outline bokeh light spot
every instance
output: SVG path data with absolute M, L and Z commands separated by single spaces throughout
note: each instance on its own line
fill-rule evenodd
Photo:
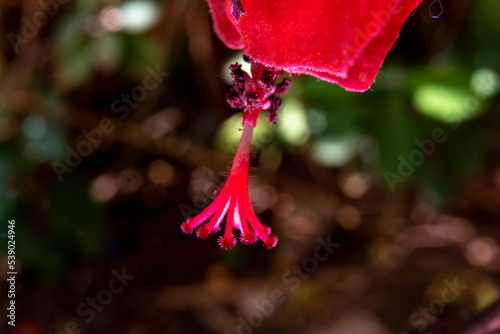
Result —
M 110 31 L 119 31 L 123 28 L 125 24 L 122 12 L 118 7 L 110 6 L 103 9 L 100 14 L 99 19 L 102 26 L 106 29 Z
M 496 94 L 500 89 L 500 81 L 499 76 L 494 70 L 487 68 L 480 68 L 473 73 L 470 84 L 472 89 L 479 98 L 487 98 L 492 96 Z
M 153 1 L 130 1 L 122 4 L 121 9 L 124 21 L 124 28 L 127 32 L 132 33 L 138 34 L 146 31 L 150 28 L 155 24 L 156 24 L 160 16 L 161 11 L 160 10 L 157 3 Z
M 175 173 L 174 169 L 172 165 L 162 160 L 156 160 L 150 164 L 147 173 L 148 178 L 151 182 L 165 186 L 169 186 L 175 178 Z
M 479 112 L 479 102 L 476 97 L 472 96 L 468 92 L 449 86 L 433 84 L 426 84 L 417 89 L 414 95 L 414 104 L 417 110 L 424 115 L 431 117 L 446 123 L 456 123 L 464 121 L 476 116 Z
M 479 266 L 484 266 L 490 264 L 493 260 L 497 259 L 500 255 L 499 249 L 494 240 L 488 237 L 478 237 L 472 241 L 467 245 L 466 252 L 466 257 L 469 262 L 474 265 Z
M 114 176 L 108 175 L 101 175 L 93 181 L 91 187 L 90 194 L 93 199 L 98 202 L 106 202 L 110 200 L 115 196 L 118 191 L 118 183 Z
M 353 135 L 347 135 L 342 137 L 333 137 L 323 138 L 315 141 L 311 148 L 311 155 L 320 164 L 330 167 L 340 167 L 344 165 L 352 159 L 356 153 L 356 149 L 357 137 Z
M 309 138 L 310 134 L 304 105 L 297 100 L 289 97 L 285 102 L 279 114 L 278 129 L 281 136 L 287 143 L 296 146 L 302 146 Z
M 354 173 L 346 177 L 342 185 L 343 192 L 345 193 L 347 197 L 352 198 L 360 198 L 367 192 L 369 188 L 368 177 L 362 174 L 358 173 Z
M 133 168 L 127 168 L 120 173 L 118 177 L 118 181 L 120 189 L 124 194 L 130 194 L 136 192 L 142 186 L 144 181 L 143 174 L 139 171 Z
M 39 139 L 44 136 L 47 131 L 48 127 L 47 122 L 44 118 L 38 115 L 29 115 L 23 120 L 22 127 L 22 132 L 26 138 L 32 139 L 34 140 Z

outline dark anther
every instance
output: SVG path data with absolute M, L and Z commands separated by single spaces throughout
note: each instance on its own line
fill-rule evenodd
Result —
M 231 75 L 233 78 L 234 87 L 239 90 L 241 90 L 241 91 L 245 89 L 245 77 L 244 72 L 242 69 L 242 65 L 237 63 L 233 64 L 232 63 L 229 67 L 231 71 Z
M 276 78 L 277 78 L 276 72 L 272 70 L 265 69 L 259 79 L 259 84 L 263 87 L 268 89 L 274 86 Z
M 277 85 L 277 87 L 275 91 L 276 94 L 282 96 L 286 94 L 290 86 L 291 82 L 291 80 L 285 77 L 281 83 Z
M 274 96 L 270 98 L 271 100 L 271 105 L 269 109 L 268 108 L 267 117 L 268 121 L 272 124 L 276 124 L 278 115 L 277 113 L 278 111 L 281 107 L 283 102 L 283 97 Z
M 227 102 L 232 108 L 237 109 L 242 109 L 244 108 L 244 104 L 240 97 L 240 94 L 236 89 L 232 88 L 227 92 L 226 96 L 226 100 Z
M 269 110 L 266 116 L 267 120 L 271 123 L 269 124 L 276 124 L 277 122 L 277 118 L 278 116 L 276 112 L 271 112 Z
M 281 107 L 283 102 L 283 98 L 282 97 L 274 96 L 276 97 L 272 98 L 272 102 L 271 106 L 269 110 L 272 112 L 277 112 Z
M 259 93 L 257 92 L 248 92 L 247 94 L 246 92 L 247 104 L 247 108 L 252 109 L 256 108 L 260 106 L 259 95 Z
M 242 69 L 242 65 L 237 63 L 230 65 L 230 69 L 233 80 L 233 87 L 228 92 L 226 96 L 227 103 L 234 109 L 244 109 L 245 112 L 252 112 L 256 111 L 267 110 L 267 118 L 273 124 L 277 123 L 278 111 L 281 107 L 283 103 L 283 95 L 285 95 L 289 87 L 291 82 L 289 78 L 285 78 L 277 84 L 277 79 L 282 77 L 286 73 L 282 70 L 266 66 L 257 62 L 253 62 L 250 58 L 244 55 L 244 60 L 251 63 L 251 69 L 252 77 Z
M 248 63 L 252 62 L 251 61 L 251 58 L 245 55 L 243 55 L 243 60 Z
M 242 69 L 242 65 L 238 63 L 237 63 L 229 65 L 229 69 L 231 70 L 231 74 L 234 79 L 244 79 L 244 73 Z

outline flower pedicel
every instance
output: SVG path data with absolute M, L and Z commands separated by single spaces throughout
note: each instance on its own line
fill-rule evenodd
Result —
M 422 0 L 360 0 L 356 1 L 336 0 L 208 0 L 216 32 L 228 48 L 242 49 L 251 65 L 251 75 L 242 70 L 238 63 L 230 66 L 234 87 L 227 93 L 227 101 L 234 109 L 243 109 L 243 132 L 227 181 L 212 203 L 198 215 L 189 219 L 181 225 L 183 232 L 190 234 L 197 228 L 197 236 L 205 240 L 211 233 L 217 232 L 227 213 L 224 235 L 219 238 L 219 245 L 225 249 L 232 249 L 237 242 L 233 233 L 234 227 L 241 233 L 241 243 L 249 245 L 260 239 L 268 249 L 274 247 L 278 240 L 268 226 L 263 226 L 254 213 L 248 195 L 248 174 L 251 138 L 259 113 L 265 109 L 270 123 L 276 123 L 279 110 L 291 81 L 286 77 L 277 84 L 277 79 L 286 74 L 307 74 L 329 82 L 336 83 L 350 91 L 365 91 L 371 87 L 386 55 L 394 44 L 405 21 Z

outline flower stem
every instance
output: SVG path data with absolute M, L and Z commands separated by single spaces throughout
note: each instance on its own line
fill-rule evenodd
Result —
M 248 175 L 249 162 L 251 142 L 253 133 L 254 127 L 244 124 L 243 128 L 243 132 L 236 152 L 230 174 L 238 174 L 242 176 Z

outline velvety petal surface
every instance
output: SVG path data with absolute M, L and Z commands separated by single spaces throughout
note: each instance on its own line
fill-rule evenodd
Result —
M 421 2 L 421 0 L 409 0 L 404 2 L 404 7 L 402 4 L 398 7 L 397 15 L 393 15 L 383 30 L 378 35 L 374 35 L 373 38 L 351 62 L 347 73 L 347 77 L 344 78 L 340 76 L 333 75 L 329 72 L 318 71 L 304 72 L 315 76 L 323 80 L 336 83 L 348 90 L 357 91 L 364 91 L 370 88 L 374 82 L 380 68 L 387 54 L 392 48 L 398 38 L 400 30 L 408 17 L 412 12 Z
M 420 4 L 421 0 L 359 0 L 355 1 L 337 0 L 240 0 L 226 0 L 226 19 L 243 39 L 245 52 L 249 57 L 266 65 L 283 69 L 290 73 L 309 74 L 324 80 L 337 83 L 349 91 L 364 91 L 371 86 L 386 55 L 396 41 L 402 26 L 413 10 Z M 229 30 L 220 36 L 229 47 L 234 47 L 235 43 L 228 37 Z M 223 2 L 211 0 L 211 8 L 217 3 Z M 214 17 L 223 15 L 214 13 Z
M 214 28 L 220 38 L 225 44 L 228 47 L 232 49 L 240 49 L 244 48 L 245 44 L 243 38 L 237 29 L 235 25 L 232 20 L 228 17 L 227 13 L 230 13 L 232 19 L 234 17 L 233 8 L 233 2 L 230 0 L 208 0 L 208 4 L 213 18 L 214 24 Z

